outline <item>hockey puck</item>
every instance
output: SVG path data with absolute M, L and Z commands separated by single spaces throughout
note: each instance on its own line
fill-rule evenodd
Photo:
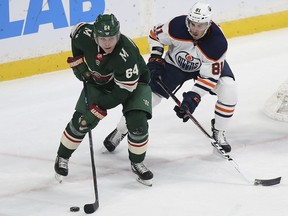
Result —
M 81 209 L 79 207 L 75 206 L 71 207 L 70 206 L 70 211 L 73 212 L 77 212 Z

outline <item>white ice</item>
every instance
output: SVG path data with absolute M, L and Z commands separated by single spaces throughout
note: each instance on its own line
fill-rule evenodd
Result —
M 231 156 L 240 167 L 242 171 L 253 179 L 258 178 L 266 179 L 282 176 L 281 184 L 269 187 L 251 185 L 225 160 L 214 154 L 208 139 L 191 121 L 184 124 L 178 119 L 173 111 L 174 103 L 171 99 L 163 101 L 154 111 L 154 116 L 150 123 L 150 142 L 145 163 L 154 173 L 153 187 L 147 187 L 138 183 L 130 169 L 126 141 L 123 141 L 114 154 L 101 153 L 102 142 L 107 134 L 113 130 L 121 115 L 121 106 L 109 111 L 107 116 L 93 131 L 94 152 L 96 163 L 100 208 L 93 214 L 101 216 L 144 216 L 151 215 L 182 216 L 286 216 L 288 211 L 288 123 L 275 121 L 265 116 L 262 111 L 265 101 L 288 76 L 287 64 L 288 60 L 288 29 L 281 29 L 229 40 L 228 61 L 237 79 L 239 92 L 239 102 L 229 131 L 227 135 L 232 147 Z M 85 215 L 83 208 L 84 204 L 94 202 L 93 185 L 88 138 L 86 138 L 70 160 L 70 172 L 61 185 L 54 180 L 54 162 L 61 135 L 74 110 L 74 105 L 82 88 L 82 83 L 78 81 L 70 70 L 56 72 L 0 83 L 1 146 L 0 151 L 0 216 L 44 216 Z M 215 97 L 207 94 L 193 115 L 210 134 L 210 121 L 213 116 Z M 176 96 L 182 99 L 181 93 L 190 89 L 192 81 L 183 86 Z M 79 206 L 81 211 L 74 213 L 68 212 L 71 206 Z

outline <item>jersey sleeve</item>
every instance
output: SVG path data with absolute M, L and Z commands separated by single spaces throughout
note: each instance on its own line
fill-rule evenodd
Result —
M 78 23 L 78 24 L 73 27 L 72 27 L 70 35 L 71 41 L 71 48 L 73 56 L 73 57 L 82 56 L 84 55 L 84 50 L 87 42 L 85 41 L 90 41 L 93 33 L 91 28 L 90 28 L 88 23 Z
M 150 50 L 150 54 L 154 54 L 162 56 L 164 52 L 164 46 L 168 46 L 172 44 L 171 37 L 170 39 L 169 32 L 169 22 L 168 22 L 164 24 L 159 24 L 153 27 L 153 28 L 150 32 L 148 39 L 149 46 Z

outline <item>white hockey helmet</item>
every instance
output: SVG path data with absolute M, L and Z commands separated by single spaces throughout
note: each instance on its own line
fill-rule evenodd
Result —
M 194 4 L 189 11 L 187 17 L 188 20 L 197 23 L 206 23 L 210 24 L 212 20 L 212 11 L 210 5 L 205 3 L 199 2 L 198 2 Z

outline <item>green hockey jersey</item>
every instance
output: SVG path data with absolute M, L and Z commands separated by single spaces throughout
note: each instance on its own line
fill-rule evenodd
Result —
M 89 92 L 92 102 L 95 103 L 104 109 L 110 109 L 120 104 L 130 104 L 126 100 L 137 97 L 132 95 L 136 93 L 140 97 L 145 91 L 149 102 L 149 106 L 151 106 L 151 99 L 149 100 L 151 96 L 151 91 L 148 85 L 150 77 L 150 73 L 143 58 L 140 53 L 139 50 L 132 40 L 121 33 L 119 40 L 112 53 L 108 54 L 104 53 L 100 46 L 96 43 L 93 32 L 93 24 L 81 23 L 74 28 L 71 33 L 71 43 L 73 57 L 84 56 L 86 64 L 90 70 L 93 80 L 89 82 Z M 143 84 L 146 86 L 144 91 L 136 91 L 139 88 L 143 89 Z M 96 95 L 94 89 L 99 90 Z

